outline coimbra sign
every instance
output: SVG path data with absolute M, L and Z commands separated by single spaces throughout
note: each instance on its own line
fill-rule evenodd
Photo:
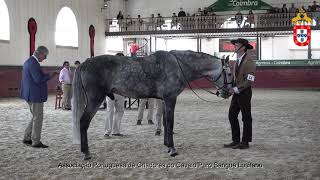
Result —
M 242 0 L 244 1 L 240 0 L 230 0 L 229 3 L 229 7 L 230 5 L 234 7 L 241 6 L 248 6 L 252 7 L 253 6 L 257 6 L 259 5 L 259 1 L 257 0 L 251 0 L 253 1 L 247 0 Z
M 272 8 L 273 7 L 266 3 L 261 0 L 218 0 L 218 1 L 209 6 L 209 11 L 214 11 L 212 12 L 221 11 L 232 11 L 251 10 L 264 10 Z

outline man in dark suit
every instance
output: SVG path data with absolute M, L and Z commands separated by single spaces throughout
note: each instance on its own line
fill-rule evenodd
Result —
M 232 91 L 233 95 L 230 106 L 229 111 L 229 121 L 231 125 L 232 135 L 232 141 L 230 144 L 226 144 L 223 146 L 227 148 L 240 149 L 245 149 L 249 148 L 249 144 L 252 140 L 252 128 L 251 105 L 252 90 L 251 85 L 255 79 L 256 66 L 247 51 L 248 50 L 253 48 L 246 39 L 239 38 L 235 40 L 230 41 L 235 47 L 237 55 L 237 60 L 234 66 L 234 81 L 235 83 Z M 240 143 L 240 130 L 238 116 L 241 110 L 243 125 L 243 133 L 242 140 Z
M 50 75 L 43 73 L 39 63 L 46 59 L 49 52 L 45 46 L 39 46 L 30 58 L 26 60 L 23 66 L 22 75 L 21 88 L 20 97 L 25 100 L 28 104 L 32 115 L 32 118 L 25 131 L 23 143 L 27 145 L 31 145 L 36 148 L 48 148 L 48 146 L 44 144 L 40 141 L 41 137 L 42 124 L 43 120 L 43 108 L 44 104 L 47 100 L 48 95 L 47 88 L 47 81 L 59 73 L 55 72 Z

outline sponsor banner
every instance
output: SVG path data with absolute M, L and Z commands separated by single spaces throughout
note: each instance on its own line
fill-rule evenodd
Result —
M 311 60 L 259 60 L 255 61 L 257 67 L 258 66 L 320 66 L 320 59 L 313 59 Z

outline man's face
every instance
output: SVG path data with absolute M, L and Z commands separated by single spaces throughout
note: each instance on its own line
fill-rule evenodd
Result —
M 47 57 L 47 54 L 45 53 L 41 54 L 40 54 L 38 58 L 39 59 L 39 63 L 40 62 L 44 61 Z
M 65 66 L 67 68 L 69 68 L 69 63 L 66 63 Z
M 235 45 L 235 51 L 237 51 L 237 53 L 240 53 L 244 52 L 244 48 L 245 48 L 242 44 L 238 43 L 235 43 L 234 47 Z M 240 49 L 239 50 L 239 48 L 240 48 Z

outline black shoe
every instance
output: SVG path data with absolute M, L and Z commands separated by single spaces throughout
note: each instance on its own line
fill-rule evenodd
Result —
M 239 149 L 248 149 L 249 147 L 249 143 L 242 143 L 244 142 L 240 143 Z
M 237 145 L 231 148 L 236 149 L 248 149 L 249 147 L 249 143 L 246 143 L 242 142 Z
M 39 143 L 35 145 L 32 145 L 32 147 L 37 148 L 48 148 L 48 146 L 44 144 L 42 144 L 42 142 Z
M 108 134 L 104 134 L 105 139 L 106 138 L 109 138 L 111 136 Z
M 112 136 L 124 136 L 124 135 L 120 133 L 115 133 L 117 134 L 112 134 Z
M 23 140 L 23 144 L 30 146 L 32 145 L 32 140 Z
M 152 120 L 148 120 L 148 124 L 151 125 L 153 125 L 154 124 Z
M 229 144 L 224 144 L 224 147 L 227 148 L 232 148 L 239 145 L 241 143 L 237 142 L 233 142 Z
M 135 125 L 142 125 L 142 122 L 141 124 L 142 120 L 137 120 L 137 124 Z

